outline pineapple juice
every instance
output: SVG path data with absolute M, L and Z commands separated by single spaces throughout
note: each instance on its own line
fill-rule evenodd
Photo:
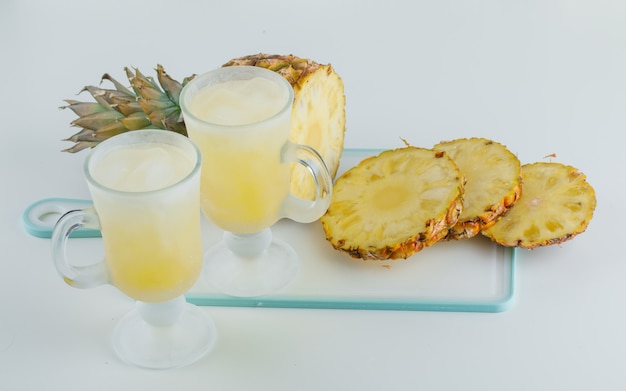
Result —
M 198 181 L 181 181 L 192 172 L 196 163 L 179 148 L 172 145 L 160 144 L 125 145 L 116 147 L 95 162 L 90 169 L 90 174 L 100 186 L 90 184 L 93 200 L 98 213 L 111 283 L 128 296 L 144 302 L 158 302 L 172 299 L 182 295 L 194 284 L 200 273 L 202 265 L 202 246 L 201 242 Z
M 291 105 L 289 92 L 281 85 L 266 79 L 257 77 L 247 80 L 229 80 L 202 88 L 189 102 L 189 111 L 195 118 L 186 122 L 189 135 L 202 151 L 203 159 L 201 185 L 201 205 L 204 212 L 211 221 L 226 231 L 241 234 L 258 232 L 274 224 L 280 217 L 282 204 L 289 192 L 289 165 L 282 162 L 281 151 L 289 136 Z

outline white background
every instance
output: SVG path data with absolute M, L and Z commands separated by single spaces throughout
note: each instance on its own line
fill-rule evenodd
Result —
M 625 388 L 626 333 L 626 263 L 623 256 L 624 186 L 626 105 L 626 2 L 621 0 L 465 1 L 176 1 L 49 1 L 1 0 L 0 5 L 0 176 L 2 197 L 0 215 L 0 391 L 58 389 L 70 390 L 185 389 L 246 390 L 393 389 L 456 390 L 616 390 Z M 428 147 L 441 140 L 475 136 L 487 137 L 505 144 L 526 164 L 556 153 L 556 160 L 582 169 L 596 190 L 598 205 L 589 230 L 565 245 L 519 252 L 517 301 L 510 310 L 496 314 L 464 313 L 208 308 L 220 331 L 218 344 L 208 357 L 193 366 L 173 371 L 148 371 L 124 366 L 112 353 L 107 339 L 116 320 L 133 305 L 112 287 L 78 291 L 62 283 L 49 260 L 49 241 L 28 236 L 21 224 L 21 213 L 30 203 L 45 197 L 88 197 L 81 171 L 85 153 L 73 155 L 59 152 L 72 144 L 61 141 L 76 131 L 68 125 L 75 115 L 58 109 L 65 99 L 73 99 L 85 84 L 98 84 L 103 72 L 125 81 L 123 67 L 134 66 L 151 75 L 158 62 L 176 79 L 218 67 L 231 58 L 259 52 L 293 54 L 332 64 L 345 82 L 347 122 L 346 147 L 399 147 L 401 136 L 414 145 Z M 98 242 L 94 239 L 81 242 L 77 251 L 97 257 Z

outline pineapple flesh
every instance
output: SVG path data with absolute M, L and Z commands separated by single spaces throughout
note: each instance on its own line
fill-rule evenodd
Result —
M 463 179 L 456 165 L 445 153 L 432 150 L 408 146 L 404 148 L 386 151 L 376 156 L 365 159 L 339 177 L 334 185 L 332 200 L 328 210 L 321 220 L 327 239 L 335 249 L 346 253 L 355 258 L 379 260 L 406 258 L 445 237 L 450 227 L 454 226 L 462 209 Z
M 577 169 L 573 167 L 553 162 L 538 162 L 522 166 L 522 175 L 524 182 L 523 192 L 517 203 L 507 214 L 491 227 L 481 232 L 493 241 L 504 246 L 531 249 L 538 247 L 562 243 L 585 231 L 592 217 L 596 204 L 595 190 L 586 180 L 586 176 Z
M 458 167 L 465 180 L 463 210 L 456 225 L 451 228 L 447 239 L 461 239 L 473 237 L 482 230 L 490 227 L 516 203 L 522 193 L 521 165 L 519 159 L 503 145 L 494 141 L 482 138 L 471 138 L 442 142 L 434 146 L 434 150 L 446 152 Z

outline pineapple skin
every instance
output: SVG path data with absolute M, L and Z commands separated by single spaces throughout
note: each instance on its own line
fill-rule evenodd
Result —
M 522 165 L 522 175 L 524 179 L 524 191 L 517 203 L 508 213 L 492 226 L 480 232 L 494 242 L 505 247 L 518 247 L 530 250 L 540 247 L 561 244 L 572 239 L 586 230 L 592 218 L 597 202 L 594 188 L 587 182 L 585 174 L 574 167 L 556 162 L 538 162 Z
M 445 239 L 448 240 L 459 240 L 472 238 L 495 224 L 512 209 L 522 195 L 522 186 L 519 186 L 512 194 L 502 199 L 501 203 L 493 205 L 487 210 L 485 214 L 466 220 L 459 220 L 449 231 L 449 232 Z
M 405 259 L 446 237 L 450 227 L 456 223 L 463 208 L 463 179 L 453 161 L 443 152 L 409 146 L 404 148 L 383 152 L 379 155 L 367 158 L 337 178 L 330 207 L 321 220 L 327 239 L 334 249 L 361 260 L 388 260 Z M 426 196 L 429 183 L 437 183 L 437 195 L 430 199 Z M 394 202 L 381 202 L 378 197 L 388 193 Z M 435 209 L 423 206 L 434 201 Z

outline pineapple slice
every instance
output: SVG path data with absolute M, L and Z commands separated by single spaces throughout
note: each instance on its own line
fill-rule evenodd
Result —
M 596 204 L 595 192 L 591 185 L 586 181 L 586 176 L 576 168 L 558 163 L 539 162 L 522 166 L 522 175 L 524 182 L 523 193 L 518 201 L 508 214 L 482 233 L 497 243 L 504 246 L 532 249 L 537 247 L 562 243 L 585 231 L 592 217 Z
M 449 228 L 455 224 L 462 209 L 463 179 L 453 161 L 443 152 L 409 146 L 404 148 L 382 152 L 377 156 L 365 159 L 338 178 L 334 186 L 332 200 L 328 210 L 321 220 L 327 239 L 334 248 L 356 258 L 380 260 L 406 258 L 446 236 Z
M 290 140 L 295 143 L 310 146 L 320 154 L 327 166 L 332 178 L 335 178 L 339 165 L 343 149 L 345 128 L 346 124 L 344 87 L 341 79 L 330 65 L 321 65 L 308 59 L 299 58 L 291 55 L 287 56 L 260 54 L 233 59 L 223 66 L 242 65 L 257 66 L 272 70 L 280 74 L 290 82 L 295 92 L 291 122 Z M 307 169 L 299 164 L 292 164 L 291 169 L 291 192 L 300 198 L 309 199 L 315 199 L 315 187 L 313 179 Z
M 520 196 L 522 190 L 521 167 L 519 159 L 502 144 L 483 138 L 472 138 L 470 139 L 459 139 L 440 143 L 434 146 L 433 150 L 445 151 L 453 160 L 466 180 L 464 195 L 463 209 L 458 222 L 449 232 L 448 239 L 457 239 L 470 238 L 492 225 L 514 205 Z

